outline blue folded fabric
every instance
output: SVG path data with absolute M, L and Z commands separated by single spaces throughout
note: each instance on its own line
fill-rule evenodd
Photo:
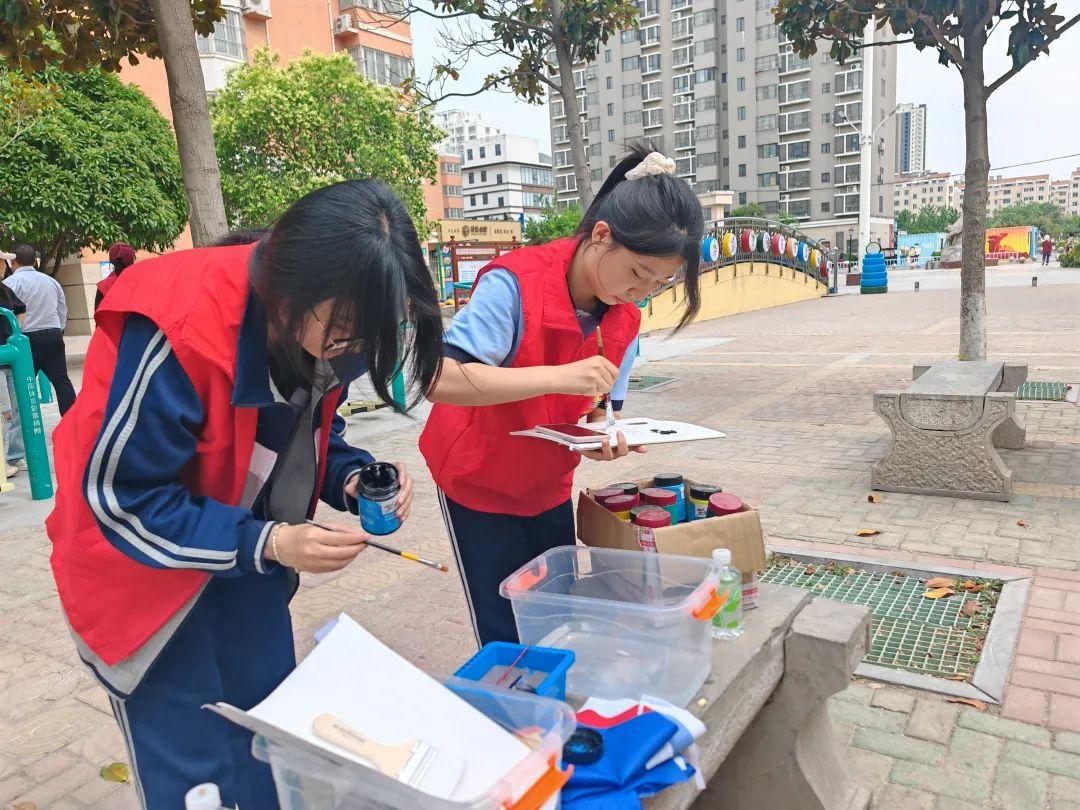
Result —
M 651 758 L 683 730 L 679 724 L 657 712 L 649 712 L 606 729 L 596 729 L 604 737 L 603 754 L 593 765 L 575 766 L 575 772 L 561 793 L 563 810 L 627 810 L 641 807 L 640 798 L 653 795 L 672 785 L 685 781 L 693 776 L 694 769 L 681 760 L 669 759 L 649 770 L 645 767 Z

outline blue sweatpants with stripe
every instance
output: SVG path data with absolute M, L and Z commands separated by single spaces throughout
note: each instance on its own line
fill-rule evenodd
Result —
M 278 803 L 269 766 L 252 757 L 252 734 L 201 707 L 221 700 L 246 711 L 261 701 L 295 668 L 295 653 L 288 603 L 295 589 L 295 575 L 278 566 L 269 573 L 211 580 L 180 627 L 134 691 L 127 698 L 110 697 L 128 748 L 133 779 L 143 807 L 152 810 L 183 809 L 185 793 L 195 785 L 211 781 L 219 786 L 224 806 L 251 810 L 276 810 Z

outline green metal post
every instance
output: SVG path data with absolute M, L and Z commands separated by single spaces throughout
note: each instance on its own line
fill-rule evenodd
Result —
M 53 402 L 52 390 L 51 385 L 48 379 L 43 372 L 38 372 L 37 378 L 37 382 L 39 390 L 39 399 L 42 404 L 47 404 Z
M 37 386 L 34 372 L 29 340 L 21 331 L 14 315 L 10 310 L 0 308 L 0 316 L 7 319 L 11 328 L 11 334 L 6 343 L 0 347 L 0 366 L 11 367 L 25 449 L 32 496 L 33 500 L 43 500 L 53 497 L 53 487 L 44 429 L 37 394 Z
M 391 391 L 393 400 L 403 409 L 406 407 L 405 396 L 405 390 L 404 377 L 400 368 L 398 372 L 394 377 L 392 381 L 392 389 Z

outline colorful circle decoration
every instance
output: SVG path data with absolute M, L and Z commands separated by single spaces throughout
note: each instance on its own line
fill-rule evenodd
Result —
M 771 252 L 773 256 L 779 258 L 784 254 L 787 241 L 785 236 L 781 233 L 777 233 L 772 236 L 771 247 Z
M 734 233 L 729 232 L 724 234 L 721 240 L 721 253 L 726 258 L 730 258 L 734 256 L 737 251 L 737 240 Z
M 773 235 L 767 231 L 760 232 L 757 250 L 758 252 L 767 253 L 770 249 L 773 237 Z
M 821 252 L 820 257 L 819 266 L 818 264 L 820 270 L 824 271 L 828 269 L 828 262 L 826 254 L 823 252 Z
M 800 246 L 800 244 L 798 240 L 794 238 L 788 238 L 785 249 L 785 256 L 790 259 L 794 259 L 797 257 Z
M 805 263 L 808 261 L 810 253 L 810 248 L 808 244 L 804 242 L 799 242 L 797 252 L 797 258 L 800 262 Z
M 754 249 L 755 243 L 755 235 L 753 231 L 749 229 L 745 229 L 740 232 L 739 239 L 739 247 L 742 252 L 750 252 Z
M 720 248 L 718 240 L 713 236 L 708 236 L 702 241 L 701 252 L 703 261 L 709 264 L 717 262 L 720 254 Z
M 809 250 L 809 264 L 811 268 L 816 268 L 820 267 L 821 253 L 816 247 Z

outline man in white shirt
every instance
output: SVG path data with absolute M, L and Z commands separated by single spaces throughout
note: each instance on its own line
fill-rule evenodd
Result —
M 67 318 L 67 304 L 62 287 L 55 279 L 35 269 L 36 251 L 29 245 L 19 244 L 14 247 L 15 271 L 4 282 L 26 306 L 22 330 L 30 341 L 35 373 L 42 370 L 55 390 L 60 413 L 64 414 L 75 400 L 75 392 L 68 375 L 63 334 Z

